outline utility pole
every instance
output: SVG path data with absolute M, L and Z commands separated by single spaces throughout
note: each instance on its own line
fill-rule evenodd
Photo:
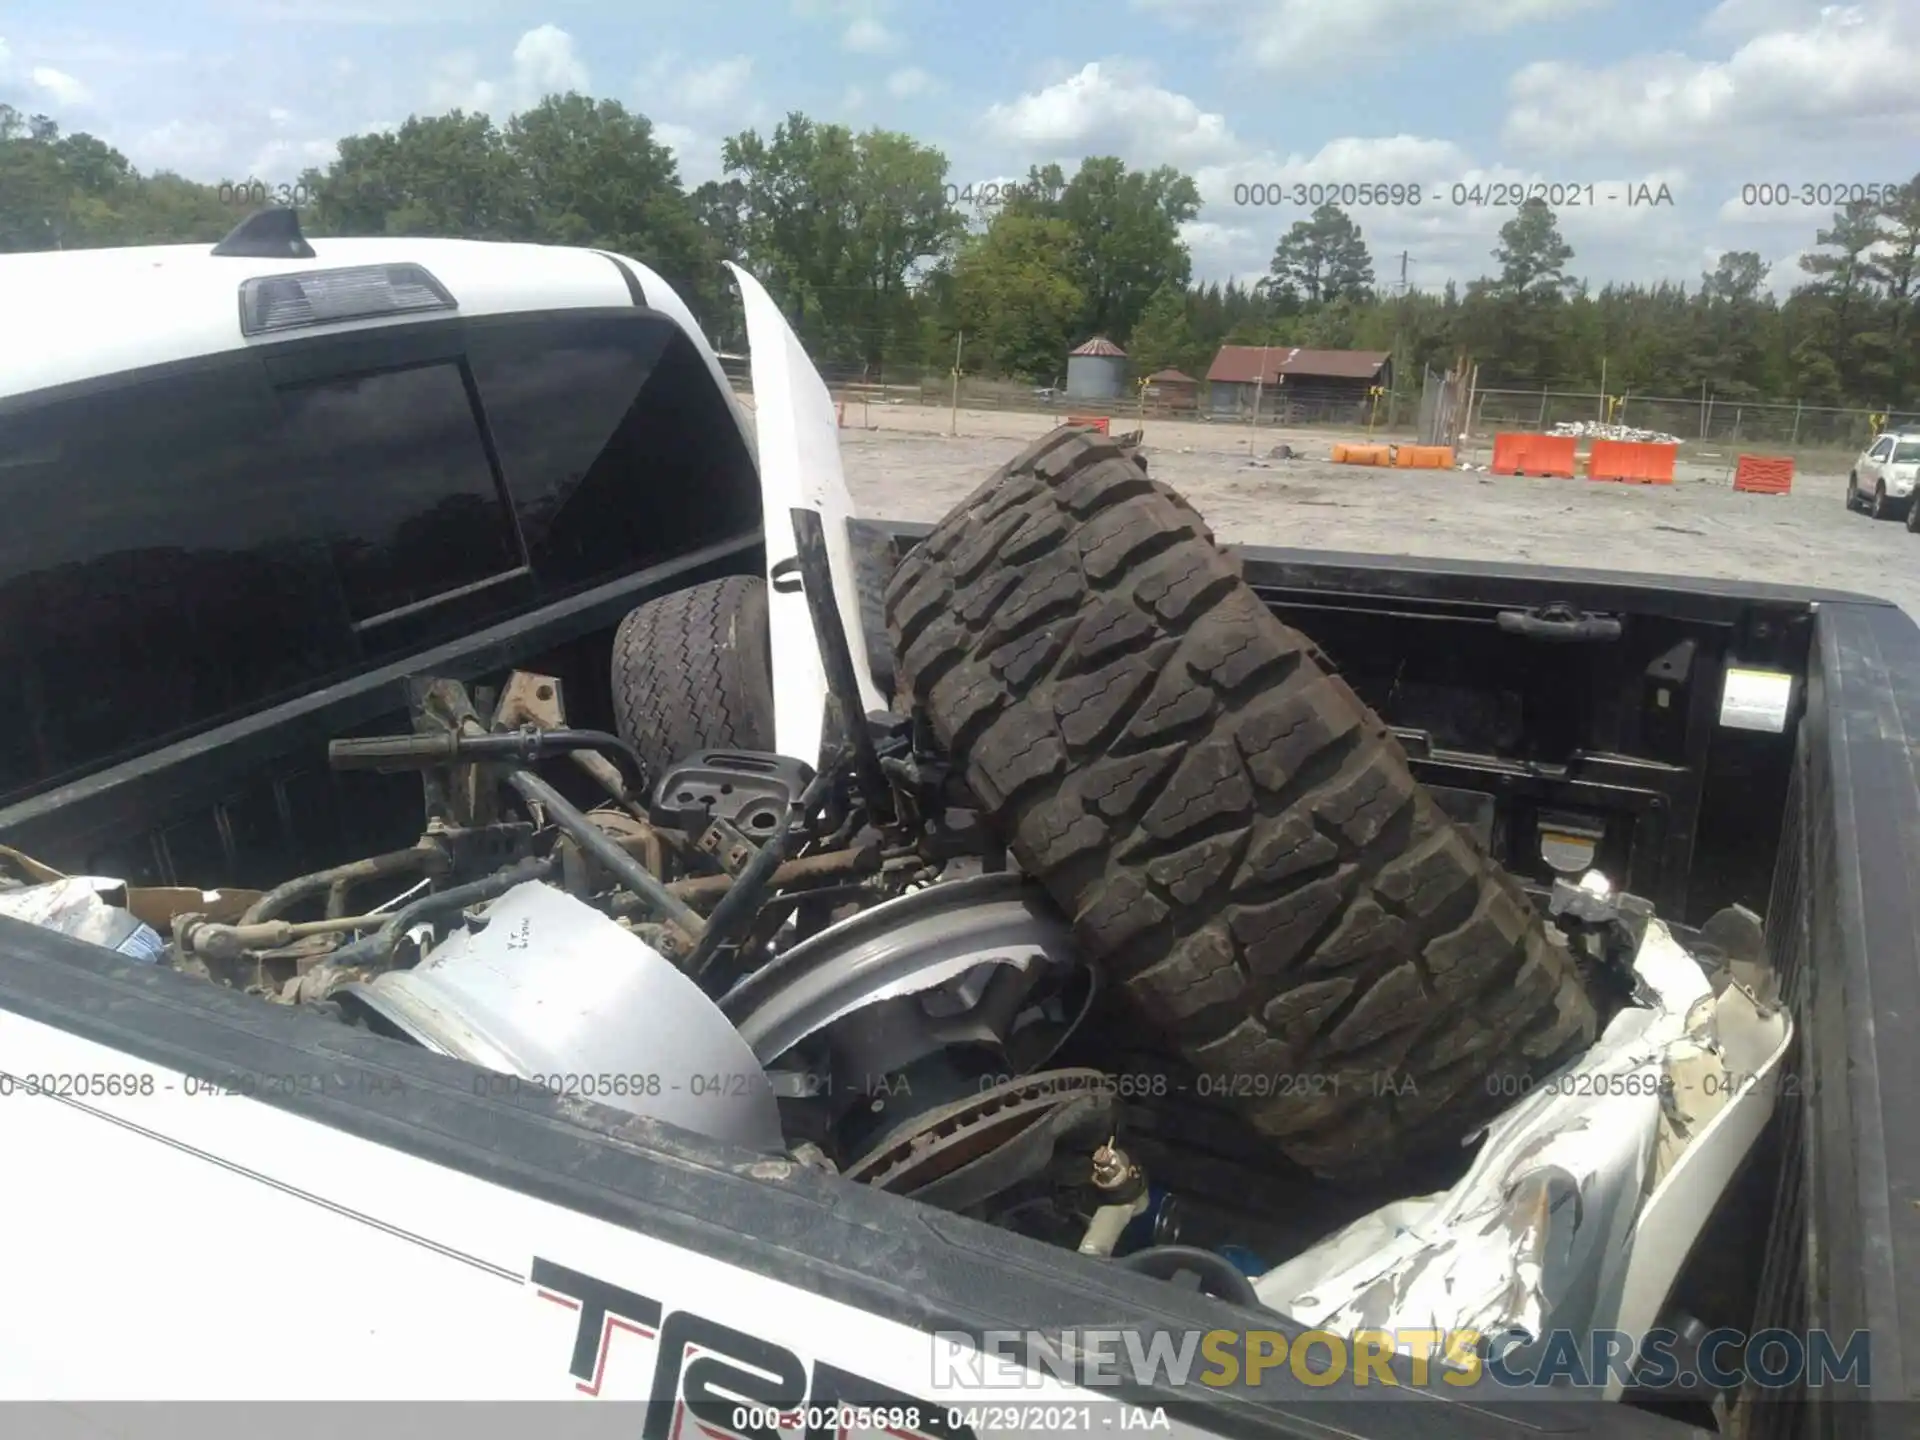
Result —
M 964 331 L 958 331 L 956 335 L 956 352 L 951 378 L 952 382 L 950 420 L 950 436 L 957 436 L 957 410 L 961 368 L 961 360 Z
M 1269 359 L 1269 346 L 1263 344 L 1259 370 L 1256 376 L 1256 386 L 1248 440 L 1250 458 L 1254 453 L 1264 386 L 1264 381 Z
M 1397 421 L 1397 406 L 1404 356 L 1404 337 L 1406 313 L 1406 301 L 1410 291 L 1408 273 L 1411 253 L 1403 250 L 1400 261 L 1399 297 L 1401 301 L 1393 348 L 1393 382 L 1389 394 L 1389 407 L 1388 424 L 1391 429 Z

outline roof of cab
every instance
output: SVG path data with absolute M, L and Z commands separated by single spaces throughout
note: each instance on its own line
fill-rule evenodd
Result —
M 612 256 L 585 249 L 501 242 L 402 238 L 317 238 L 312 259 L 215 256 L 211 245 L 173 245 L 20 253 L 0 256 L 0 315 L 6 315 L 6 343 L 0 346 L 0 398 L 148 366 L 310 335 L 312 330 L 249 339 L 241 333 L 238 288 L 249 278 L 365 265 L 411 263 L 423 266 L 453 295 L 460 316 L 632 305 L 635 299 Z M 663 281 L 645 266 L 629 261 L 649 305 L 672 317 L 705 350 L 711 350 L 688 309 Z M 328 325 L 329 333 L 418 323 L 418 317 L 398 316 Z

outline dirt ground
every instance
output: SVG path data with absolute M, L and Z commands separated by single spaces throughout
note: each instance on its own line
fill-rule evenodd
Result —
M 1786 496 L 1749 495 L 1731 490 L 1732 453 L 1684 449 L 1672 487 L 1492 476 L 1468 471 L 1396 471 L 1331 464 L 1332 441 L 1366 437 L 1150 419 L 1140 425 L 1153 473 L 1187 496 L 1226 543 L 1286 546 L 1371 554 L 1490 559 L 1683 577 L 1700 576 L 1830 588 L 1887 598 L 1920 619 L 1920 536 L 1844 509 L 1845 474 L 1798 472 Z M 841 436 L 845 473 L 861 514 L 910 521 L 935 521 L 997 467 L 1059 421 L 1041 414 L 960 411 L 957 435 L 948 435 L 949 411 L 918 406 L 850 407 Z M 1274 445 L 1285 443 L 1304 459 L 1268 459 Z M 1484 465 L 1485 450 L 1461 458 Z

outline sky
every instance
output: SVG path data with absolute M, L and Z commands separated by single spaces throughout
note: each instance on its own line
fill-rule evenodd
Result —
M 1380 281 L 1423 289 L 1484 274 L 1519 183 L 1556 188 L 1574 273 L 1591 281 L 1697 281 L 1726 249 L 1758 250 L 1778 291 L 1796 282 L 1799 258 L 1849 187 L 1901 184 L 1920 168 L 1920 2 L 1904 0 L 1825 5 L 1794 0 L 1055 0 L 774 0 L 697 4 L 631 0 L 0 0 L 0 99 L 102 137 L 143 168 L 279 184 L 332 157 L 335 139 L 457 106 L 505 117 L 544 94 L 574 87 L 650 116 L 689 185 L 720 176 L 720 140 L 751 127 L 766 135 L 790 110 L 848 125 L 902 130 L 945 151 L 956 188 L 1024 175 L 1029 165 L 1114 153 L 1133 165 L 1176 164 L 1196 177 L 1205 207 L 1186 235 L 1200 279 L 1255 278 L 1266 270 L 1276 239 L 1320 198 L 1343 200 L 1370 245 Z M 1361 189 L 1419 186 L 1418 206 Z

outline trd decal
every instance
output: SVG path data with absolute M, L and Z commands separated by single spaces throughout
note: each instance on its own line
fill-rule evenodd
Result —
M 568 1370 L 583 1393 L 598 1395 L 604 1382 L 610 1337 L 617 1328 L 655 1340 L 648 1417 L 640 1440 L 684 1440 L 683 1421 L 713 1440 L 785 1440 L 804 1423 L 806 1440 L 844 1440 L 844 1429 L 832 1418 L 866 1410 L 915 1417 L 917 1424 L 887 1431 L 901 1440 L 977 1440 L 973 1430 L 944 1406 L 926 1402 L 886 1384 L 822 1362 L 807 1363 L 787 1347 L 688 1310 L 666 1310 L 661 1301 L 542 1258 L 534 1258 L 528 1279 L 542 1297 L 579 1312 Z M 783 1420 L 778 1428 L 753 1424 L 771 1417 Z
M 529 1279 L 544 1297 L 580 1312 L 570 1369 L 581 1391 L 597 1396 L 602 1384 L 609 1342 L 614 1329 L 623 1329 L 652 1339 L 657 1333 L 662 1319 L 660 1302 L 546 1260 L 534 1259 Z

